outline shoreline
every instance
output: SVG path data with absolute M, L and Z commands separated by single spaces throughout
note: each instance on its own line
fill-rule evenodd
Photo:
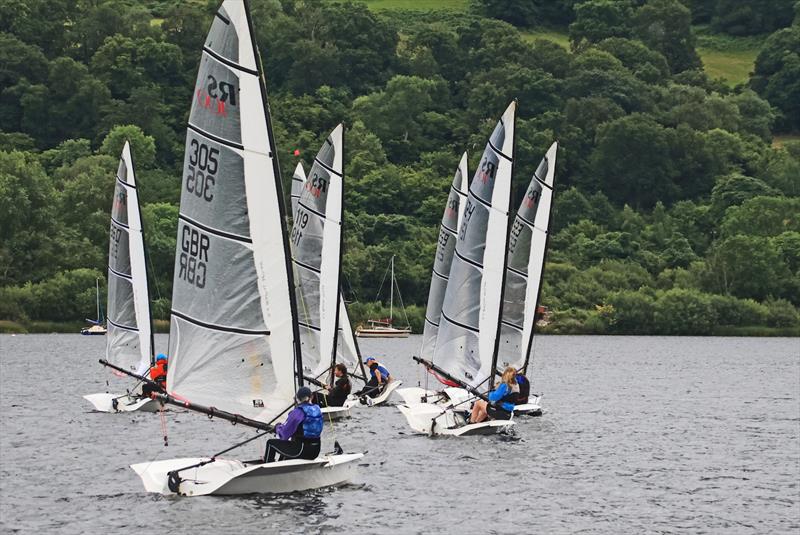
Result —
M 787 327 L 745 326 L 738 327 L 726 326 L 717 326 L 709 333 L 675 333 L 671 334 L 651 333 L 618 333 L 596 332 L 576 326 L 566 329 L 561 326 L 552 324 L 538 330 L 537 334 L 557 336 L 564 335 L 611 336 L 677 336 L 748 337 L 800 337 L 800 327 Z M 87 326 L 82 322 L 60 322 L 42 321 L 20 322 L 5 320 L 0 320 L 0 334 L 80 334 L 80 328 Z M 155 334 L 167 334 L 169 330 L 169 320 L 153 320 L 153 329 Z

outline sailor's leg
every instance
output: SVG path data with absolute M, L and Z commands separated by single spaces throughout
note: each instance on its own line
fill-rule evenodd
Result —
M 265 458 L 266 462 L 274 462 L 277 455 L 281 456 L 281 460 L 286 457 L 295 458 L 300 448 L 299 443 L 294 441 L 274 439 L 267 440 L 267 444 Z

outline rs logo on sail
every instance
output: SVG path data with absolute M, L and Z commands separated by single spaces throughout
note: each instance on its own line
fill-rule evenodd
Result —
M 184 223 L 181 233 L 181 252 L 179 260 L 179 272 L 178 277 L 199 288 L 204 288 L 206 283 L 206 267 L 208 260 L 208 252 L 210 244 L 209 237 L 201 232 L 185 224 Z
M 207 78 L 207 83 L 205 87 L 201 87 L 196 90 L 196 96 L 198 104 L 206 109 L 213 110 L 213 113 L 222 116 L 227 117 L 226 105 L 237 107 L 237 87 L 232 83 L 217 80 L 214 76 L 209 74 Z

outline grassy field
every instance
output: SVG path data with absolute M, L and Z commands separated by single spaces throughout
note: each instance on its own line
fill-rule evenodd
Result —
M 469 0 L 362 0 L 370 9 L 378 11 L 383 10 L 403 10 L 426 11 L 438 10 L 459 11 L 466 11 L 469 6 Z
M 800 141 L 800 134 L 783 134 L 785 135 L 774 136 L 772 143 L 773 147 L 777 148 L 782 147 L 785 142 L 794 141 Z
M 567 33 L 556 30 L 539 29 L 541 30 L 521 31 L 523 39 L 530 42 L 536 39 L 543 39 L 555 42 L 569 51 L 570 45 Z
M 734 86 L 748 81 L 750 72 L 752 71 L 758 50 L 744 50 L 735 52 L 731 51 L 721 51 L 699 47 L 697 49 L 700 56 L 707 74 L 713 79 L 721 78 L 725 80 L 728 85 Z

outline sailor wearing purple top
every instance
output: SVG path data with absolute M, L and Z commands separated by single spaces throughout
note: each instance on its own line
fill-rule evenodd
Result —
M 311 391 L 308 387 L 301 387 L 295 396 L 298 404 L 289 414 L 285 422 L 276 426 L 277 439 L 271 439 L 267 441 L 265 456 L 265 462 L 274 462 L 277 455 L 281 456 L 279 460 L 292 459 L 316 459 L 320 453 L 321 443 L 320 438 L 323 426 L 323 419 L 320 407 L 309 402 Z

